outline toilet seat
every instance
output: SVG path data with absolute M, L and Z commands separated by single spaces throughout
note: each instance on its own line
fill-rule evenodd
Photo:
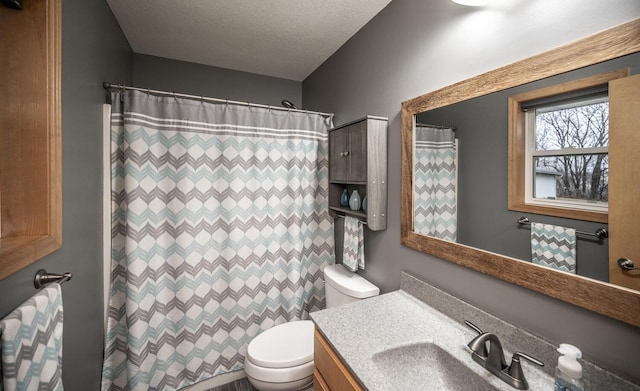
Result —
M 312 376 L 314 366 L 313 357 L 313 340 L 314 326 L 311 320 L 289 322 L 275 326 L 259 335 L 249 343 L 245 363 L 245 370 L 248 376 L 263 382 L 274 383 L 282 383 L 296 381 Z
M 273 327 L 260 334 L 251 341 L 247 350 L 247 357 L 256 365 L 269 368 L 287 368 L 303 364 L 313 360 L 313 340 L 314 326 L 312 321 L 308 320 L 296 321 L 281 324 Z
M 312 376 L 314 368 L 314 362 L 312 361 L 298 366 L 286 368 L 269 368 L 257 366 L 249 360 L 245 360 L 245 371 L 248 377 L 267 383 L 285 383 L 297 381 Z

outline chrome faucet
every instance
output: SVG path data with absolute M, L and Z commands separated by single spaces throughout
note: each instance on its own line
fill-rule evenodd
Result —
M 472 323 L 465 320 L 465 324 L 477 332 L 479 335 L 469 342 L 467 346 L 471 350 L 473 360 L 508 384 L 517 389 L 523 390 L 527 390 L 529 387 L 521 367 L 520 358 L 524 358 L 531 362 L 540 366 L 544 366 L 544 363 L 526 354 L 519 352 L 513 354 L 511 364 L 507 366 L 502 345 L 497 335 L 484 332 Z M 487 342 L 490 347 L 487 349 Z

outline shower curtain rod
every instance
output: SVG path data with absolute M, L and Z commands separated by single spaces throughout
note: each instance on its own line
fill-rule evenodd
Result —
M 323 116 L 332 118 L 335 113 L 328 113 L 298 109 L 292 109 L 276 106 L 266 105 L 247 102 L 238 101 L 208 97 L 193 95 L 157 90 L 146 88 L 142 88 L 110 83 L 108 82 L 103 82 L 103 88 L 107 90 L 112 89 L 129 90 L 133 90 L 161 95 L 177 97 L 189 99 L 200 100 L 218 103 L 223 103 L 253 107 L 268 108 L 266 109 L 313 114 L 317 114 Z
M 457 128 L 452 126 L 436 125 L 420 123 L 416 122 L 416 126 L 428 127 L 438 129 L 450 129 L 455 132 L 457 129 Z

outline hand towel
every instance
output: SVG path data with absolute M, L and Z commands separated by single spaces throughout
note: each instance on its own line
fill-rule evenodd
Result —
M 531 223 L 531 239 L 532 261 L 534 263 L 567 272 L 576 273 L 576 236 L 575 229 L 539 223 Z
M 350 270 L 355 272 L 359 269 L 365 269 L 364 246 L 364 234 L 362 226 L 357 218 L 345 216 L 344 231 L 343 256 L 343 265 Z
M 63 309 L 61 289 L 59 284 L 53 283 L 45 287 L 0 321 L 0 340 L 2 375 L 2 384 L 5 391 L 40 390 L 62 391 L 62 348 L 63 326 Z

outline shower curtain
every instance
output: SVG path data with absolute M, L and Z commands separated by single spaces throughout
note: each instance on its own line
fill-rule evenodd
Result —
M 415 128 L 414 197 L 414 232 L 421 234 L 452 241 L 457 240 L 457 142 L 453 130 L 418 125 Z
M 112 92 L 111 142 L 112 202 L 112 267 L 102 390 L 172 390 L 224 373 L 242 369 L 247 343 L 260 332 L 283 322 L 307 318 L 310 311 L 324 307 L 324 285 L 320 275 L 323 266 L 334 262 L 333 222 L 328 213 L 328 131 L 332 121 L 319 115 L 152 95 L 137 91 Z

